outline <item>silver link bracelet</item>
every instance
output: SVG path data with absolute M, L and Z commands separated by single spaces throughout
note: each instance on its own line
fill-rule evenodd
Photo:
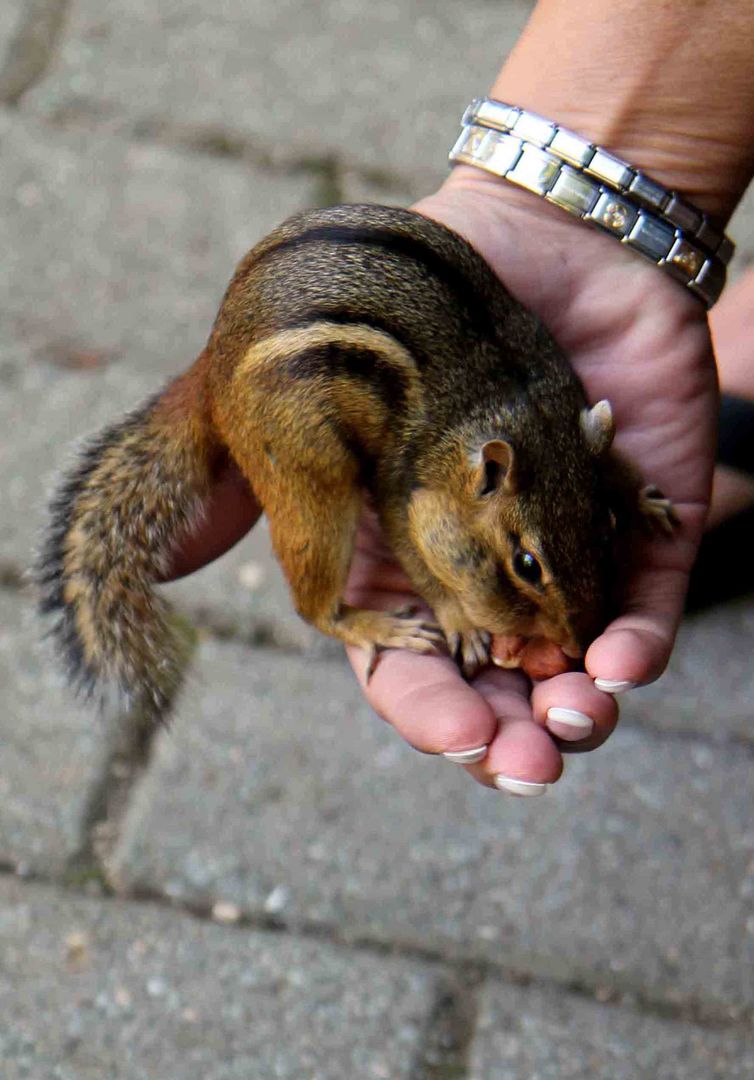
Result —
M 533 113 L 490 99 L 476 99 L 463 114 L 461 135 L 450 153 L 450 162 L 471 164 L 516 184 L 551 202 L 587 223 L 602 229 L 677 279 L 710 308 L 718 298 L 726 281 L 726 266 L 735 250 L 732 242 L 711 224 L 706 215 L 626 162 L 567 129 Z

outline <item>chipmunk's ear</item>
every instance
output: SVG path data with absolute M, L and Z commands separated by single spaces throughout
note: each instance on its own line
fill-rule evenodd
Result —
M 615 427 L 610 404 L 608 400 L 601 400 L 592 407 L 583 409 L 580 415 L 580 424 L 589 450 L 596 456 L 601 456 L 610 448 L 615 434 Z
M 515 454 L 512 445 L 506 441 L 496 439 L 484 443 L 479 454 L 479 483 L 478 494 L 483 497 L 499 490 L 510 495 L 515 494 L 518 488 L 515 465 Z

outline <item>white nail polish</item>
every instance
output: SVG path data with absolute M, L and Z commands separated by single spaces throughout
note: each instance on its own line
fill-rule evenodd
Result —
M 562 738 L 573 740 L 585 739 L 592 732 L 594 725 L 592 718 L 574 709 L 558 707 L 551 707 L 548 711 L 546 716 L 547 726 L 552 732 Z
M 444 752 L 442 756 L 448 761 L 462 765 L 470 765 L 480 762 L 486 756 L 488 749 L 487 744 L 480 747 L 456 752 Z
M 637 684 L 631 681 L 625 680 L 614 680 L 595 678 L 594 685 L 601 691 L 612 694 L 619 694 L 635 688 Z
M 494 776 L 494 784 L 497 789 L 506 793 L 523 797 L 528 797 L 539 796 L 545 794 L 549 785 L 544 783 L 530 782 L 507 777 L 501 774 Z

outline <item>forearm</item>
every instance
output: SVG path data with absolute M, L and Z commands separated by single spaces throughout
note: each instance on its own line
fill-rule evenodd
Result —
M 588 0 L 540 0 L 523 34 L 495 82 L 490 95 L 545 115 L 615 152 L 723 221 L 728 218 L 754 172 L 754 4 L 749 0 L 616 0 L 604 4 Z

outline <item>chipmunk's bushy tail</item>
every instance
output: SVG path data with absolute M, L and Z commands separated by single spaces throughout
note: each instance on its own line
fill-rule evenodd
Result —
M 200 378 L 196 367 L 168 387 L 165 392 L 91 440 L 51 503 L 49 525 L 35 569 L 42 613 L 54 617 L 51 632 L 61 652 L 72 684 L 88 693 L 115 684 L 146 721 L 158 722 L 167 714 L 180 684 L 187 649 L 164 601 L 153 592 L 153 584 L 164 578 L 169 555 L 175 543 L 197 523 L 209 488 L 213 442 Z

